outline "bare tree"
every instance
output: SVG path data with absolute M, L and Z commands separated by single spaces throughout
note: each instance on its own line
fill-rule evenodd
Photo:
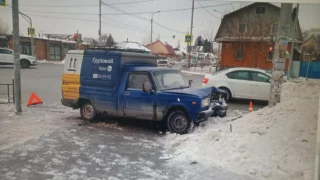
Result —
M 4 22 L 3 22 L 1 18 L 0 19 L 0 34 L 8 34 L 9 33 L 9 29 L 8 25 Z
M 210 52 L 213 52 L 213 49 L 214 39 L 217 32 L 217 28 L 214 24 L 213 22 L 206 22 L 208 23 L 203 23 L 201 26 L 201 34 L 205 40 L 206 38 L 210 43 Z

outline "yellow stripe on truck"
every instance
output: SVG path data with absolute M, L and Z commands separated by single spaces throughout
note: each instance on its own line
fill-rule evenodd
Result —
M 64 73 L 62 77 L 62 95 L 64 99 L 77 100 L 78 100 L 80 92 L 80 75 L 78 74 L 68 74 Z

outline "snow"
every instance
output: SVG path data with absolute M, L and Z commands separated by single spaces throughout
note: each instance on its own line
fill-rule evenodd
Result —
M 45 59 L 43 60 L 38 60 L 38 63 L 41 64 L 65 64 L 65 60 L 60 61 L 56 61 L 52 60 L 53 61 L 49 61 Z
M 128 49 L 141 50 L 145 51 L 150 52 L 150 50 L 142 45 L 136 42 L 122 42 L 118 44 L 117 47 L 121 49 Z
M 190 67 L 190 71 L 182 70 L 183 73 L 187 74 L 202 75 L 211 74 L 215 72 L 216 72 L 216 67 L 206 66 L 202 68 L 200 67 Z
M 282 101 L 272 108 L 267 107 L 246 115 L 234 121 L 220 121 L 220 123 L 208 121 L 206 126 L 197 128 L 190 134 L 185 135 L 169 134 L 164 139 L 160 140 L 165 146 L 168 152 L 173 152 L 172 157 L 168 161 L 172 164 L 179 164 L 196 162 L 210 168 L 210 167 L 219 166 L 235 173 L 248 175 L 256 179 L 278 179 L 305 180 L 313 179 L 316 138 L 317 118 L 319 96 L 320 80 L 310 80 L 307 82 L 302 79 L 288 81 L 283 84 Z

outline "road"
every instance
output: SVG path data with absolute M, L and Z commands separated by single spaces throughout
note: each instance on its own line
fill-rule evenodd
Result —
M 63 72 L 63 65 L 59 64 L 39 64 L 39 67 L 32 68 L 28 69 L 21 69 L 22 94 L 22 103 L 26 104 L 32 92 L 36 93 L 39 97 L 43 100 L 44 104 L 60 104 L 61 94 L 61 76 Z M 10 83 L 13 78 L 13 67 L 5 67 L 1 66 L 0 69 L 0 83 Z M 228 103 L 230 111 L 239 110 L 243 112 L 247 112 L 248 110 L 249 101 L 239 100 L 235 100 Z M 185 77 L 190 80 L 193 80 L 193 84 L 192 86 L 197 88 L 201 87 L 203 77 L 199 75 L 190 75 L 186 74 Z M 267 103 L 265 102 L 254 101 L 253 105 L 253 109 L 257 110 L 267 105 Z M 0 95 L 6 91 L 5 87 L 0 87 Z
M 23 116 L 15 116 L 6 111 L 0 112 L 0 179 L 73 179 L 106 179 L 110 180 L 125 179 L 167 179 L 240 180 L 250 180 L 251 178 L 215 166 L 206 167 L 199 162 L 188 162 L 172 165 L 169 160 L 163 157 L 169 155 L 161 143 L 163 134 L 159 133 L 152 124 L 143 121 L 103 119 L 103 122 L 98 121 L 94 123 L 86 124 L 80 119 L 78 111 L 74 111 L 60 106 L 61 90 L 61 76 L 64 66 L 53 64 L 40 64 L 38 68 L 22 69 L 22 102 L 24 106 Z M 34 92 L 43 100 L 44 104 L 34 108 L 24 108 L 32 91 Z M 10 82 L 13 77 L 13 68 L 5 67 L 0 67 L 0 83 Z M 247 110 L 248 104 L 237 101 L 229 104 L 232 110 Z M 201 87 L 202 76 L 186 75 L 186 78 L 194 81 L 193 87 Z

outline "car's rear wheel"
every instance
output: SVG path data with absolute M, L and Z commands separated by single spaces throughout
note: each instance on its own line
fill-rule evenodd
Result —
M 95 119 L 97 114 L 94 107 L 93 106 L 88 100 L 87 102 L 85 102 L 81 105 L 80 112 L 82 119 L 86 120 L 87 121 L 91 121 Z
M 23 58 L 20 62 L 21 69 L 22 68 L 29 68 L 30 66 L 30 62 L 24 59 Z
M 189 132 L 191 130 L 192 126 L 191 120 L 188 117 L 183 111 L 179 110 L 173 110 L 169 115 L 167 119 L 167 126 L 170 132 L 175 133 L 181 134 L 185 134 Z
M 226 101 L 230 101 L 232 97 L 231 93 L 229 89 L 224 87 L 222 87 L 218 88 L 225 92 L 225 98 L 224 96 L 225 100 Z

